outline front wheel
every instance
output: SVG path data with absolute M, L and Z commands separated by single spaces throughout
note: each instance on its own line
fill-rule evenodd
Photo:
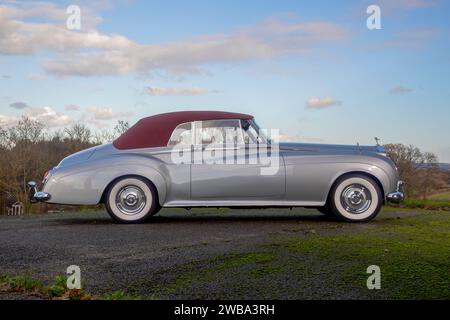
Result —
M 147 220 L 159 211 L 160 207 L 158 203 L 157 193 L 155 187 L 149 182 L 139 177 L 125 177 L 114 182 L 108 189 L 105 199 L 105 206 L 108 213 L 115 221 L 123 223 L 139 223 Z
M 334 213 L 339 219 L 350 222 L 368 222 L 377 216 L 381 208 L 383 199 L 381 190 L 377 183 L 372 178 L 359 174 L 349 174 L 338 179 L 331 191 L 329 200 L 331 208 Z

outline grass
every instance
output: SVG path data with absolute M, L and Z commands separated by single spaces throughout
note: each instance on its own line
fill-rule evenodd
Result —
M 177 294 L 186 290 L 195 290 L 191 288 L 200 283 L 219 283 L 227 280 L 228 275 L 238 274 L 246 277 L 270 274 L 278 271 L 271 265 L 275 258 L 274 254 L 261 252 L 256 253 L 251 252 L 245 253 L 229 254 L 217 257 L 209 261 L 204 261 L 189 263 L 181 266 L 175 271 L 176 276 L 162 285 L 144 281 L 138 284 L 135 284 L 129 288 L 151 287 L 151 291 L 157 293 L 158 298 L 164 298 L 176 296 Z M 199 291 L 200 297 L 209 298 L 208 296 L 202 296 Z
M 443 210 L 450 211 L 450 191 L 441 193 L 430 196 L 426 199 L 406 198 L 399 206 L 403 208 L 421 209 L 438 210 Z
M 8 276 L 4 275 L 0 276 L 0 284 L 4 287 L 11 289 L 15 291 L 22 291 L 33 292 L 39 294 L 43 291 L 45 287 L 41 281 L 34 279 L 28 274 L 21 274 L 23 275 L 12 276 Z
M 140 300 L 144 299 L 140 296 L 132 295 L 120 290 L 104 294 L 98 297 L 94 297 L 97 299 L 106 300 Z
M 20 292 L 37 296 L 44 299 L 60 299 L 81 300 L 90 299 L 90 296 L 81 290 L 74 290 L 67 289 L 66 284 L 67 278 L 62 276 L 57 276 L 52 284 L 46 285 L 39 280 L 35 279 L 29 274 L 25 273 L 13 276 L 9 275 L 0 275 L 0 288 L 7 291 Z
M 225 270 L 234 268 L 238 268 L 242 266 L 250 264 L 254 264 L 258 265 L 265 264 L 274 260 L 274 255 L 267 253 L 247 253 L 243 254 L 232 254 L 228 255 L 224 258 L 222 260 L 216 267 L 220 270 Z
M 360 234 L 320 237 L 313 237 L 300 241 L 294 238 L 286 239 L 285 245 L 288 250 L 301 255 L 306 259 L 320 260 L 323 264 L 332 265 L 335 272 L 342 274 L 340 278 L 350 287 L 364 287 L 368 276 L 365 271 L 369 265 L 377 265 L 381 268 L 382 280 L 382 290 L 374 292 L 376 297 L 395 299 L 450 299 L 450 214 L 429 214 L 397 220 L 394 226 L 387 224 L 378 230 Z
M 443 210 L 450 211 L 450 200 L 426 199 L 417 199 L 407 198 L 399 205 L 401 207 L 405 207 L 414 209 L 418 208 L 420 209 L 439 210 Z
M 53 283 L 46 285 L 41 281 L 34 278 L 29 274 L 25 273 L 13 276 L 9 275 L 0 275 L 0 291 L 2 290 L 23 293 L 29 295 L 33 295 L 43 299 L 70 300 L 89 300 L 93 299 L 108 300 L 140 300 L 142 297 L 131 295 L 123 291 L 116 291 L 96 296 L 87 293 L 83 290 L 72 289 L 68 289 L 66 285 L 67 278 L 63 276 L 57 276 Z

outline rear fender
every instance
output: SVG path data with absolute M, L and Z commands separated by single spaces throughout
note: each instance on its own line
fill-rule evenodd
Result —
M 158 198 L 161 205 L 165 202 L 167 187 L 167 183 L 164 177 L 165 165 L 157 159 L 135 155 L 117 155 L 106 158 L 87 161 L 64 168 L 56 168 L 49 179 L 44 186 L 43 191 L 52 195 L 49 203 L 80 205 L 94 205 L 99 203 L 102 199 L 102 195 L 111 182 L 121 177 L 130 175 L 139 176 L 147 179 L 155 185 L 158 193 Z

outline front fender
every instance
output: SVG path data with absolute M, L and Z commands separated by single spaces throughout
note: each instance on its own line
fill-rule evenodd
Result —
M 141 176 L 151 181 L 156 187 L 160 204 L 165 202 L 167 190 L 167 183 L 163 175 L 164 169 L 164 164 L 157 159 L 130 155 L 118 155 L 110 157 L 88 161 L 61 168 L 56 168 L 49 179 L 44 186 L 43 191 L 52 195 L 49 203 L 53 203 L 75 205 L 94 205 L 100 202 L 104 191 L 112 181 L 123 176 L 130 175 L 134 175 Z
M 396 176 L 390 165 L 382 159 L 378 159 L 374 157 L 354 156 L 347 155 L 345 156 L 315 156 L 307 157 L 303 156 L 289 157 L 285 158 L 286 164 L 286 181 L 287 191 L 286 200 L 297 200 L 325 204 L 330 190 L 335 181 L 342 175 L 349 173 L 361 172 L 375 177 L 380 183 L 385 194 L 391 191 L 396 182 Z

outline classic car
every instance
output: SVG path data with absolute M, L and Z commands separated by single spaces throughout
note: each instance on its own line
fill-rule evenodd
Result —
M 383 204 L 390 201 L 397 202 L 403 200 L 402 183 L 399 179 L 395 165 L 380 146 L 338 145 L 278 142 L 266 134 L 256 123 L 253 116 L 247 114 L 213 111 L 186 111 L 160 114 L 142 119 L 111 143 L 84 150 L 64 158 L 58 165 L 45 174 L 41 192 L 35 182 L 29 182 L 31 202 L 41 202 L 72 205 L 95 205 L 103 202 L 107 211 L 114 220 L 124 223 L 134 223 L 146 221 L 163 207 L 237 207 L 241 208 L 280 207 L 313 207 L 323 213 L 350 222 L 367 222 L 375 217 Z

